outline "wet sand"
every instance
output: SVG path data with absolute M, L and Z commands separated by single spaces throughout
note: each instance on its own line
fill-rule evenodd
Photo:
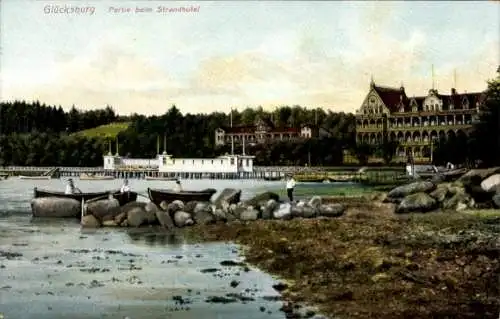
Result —
M 39 220 L 34 222 L 26 216 L 12 216 L 0 219 L 0 312 L 7 318 L 116 318 L 221 318 L 233 319 L 242 318 L 284 318 L 285 314 L 279 310 L 282 305 L 278 294 L 271 286 L 277 282 L 272 277 L 240 262 L 238 246 L 227 243 L 190 243 L 180 235 L 169 235 L 160 230 L 149 229 L 129 230 L 116 229 L 82 230 L 76 221 Z M 224 261 L 235 261 L 234 265 L 220 265 Z

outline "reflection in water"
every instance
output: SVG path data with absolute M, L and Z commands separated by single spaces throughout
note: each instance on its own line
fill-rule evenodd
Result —
M 163 246 L 168 245 L 176 247 L 179 247 L 187 243 L 187 241 L 183 234 L 175 232 L 161 231 L 142 230 L 136 229 L 138 230 L 133 230 L 127 231 L 127 234 L 133 243 L 136 244 L 142 243 L 151 246 Z

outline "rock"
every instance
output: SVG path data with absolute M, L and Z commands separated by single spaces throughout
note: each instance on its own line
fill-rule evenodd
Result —
M 429 194 L 430 196 L 439 202 L 440 202 L 444 201 L 447 196 L 449 192 L 449 189 L 447 184 L 439 184 L 436 189 Z
M 148 202 L 145 206 L 144 208 L 146 213 L 147 221 L 148 224 L 154 224 L 157 220 L 156 213 L 161 210 L 152 202 Z
M 110 220 L 106 220 L 102 222 L 102 226 L 107 227 L 116 227 L 120 225 L 113 219 Z
M 145 208 L 147 203 L 139 202 L 130 202 L 125 205 L 121 208 L 122 212 L 127 214 L 128 225 L 132 227 L 138 227 L 144 224 L 147 224 L 150 219 L 150 213 L 146 212 Z
M 212 214 L 210 210 L 195 210 L 195 212 L 191 215 L 194 220 L 196 224 L 205 225 L 207 225 L 212 224 L 216 222 L 215 216 Z
M 184 211 L 180 210 L 181 211 L 176 211 L 174 215 L 174 222 L 177 227 L 183 227 L 195 224 L 190 214 Z
M 322 202 L 322 198 L 319 196 L 315 196 L 311 198 L 308 203 L 309 206 L 314 208 L 317 209 L 321 206 Z
M 276 211 L 274 211 L 273 215 L 275 219 L 289 220 L 293 218 L 292 214 L 291 213 L 292 205 L 289 203 L 283 203 L 282 205 L 281 203 Z
M 246 221 L 250 221 L 257 220 L 259 216 L 259 211 L 256 209 L 250 206 L 242 212 L 240 213 L 239 218 L 241 220 Z
M 333 203 L 329 204 L 322 204 L 318 209 L 318 214 L 319 216 L 330 217 L 337 217 L 341 216 L 345 212 L 346 208 L 343 204 L 337 203 Z
M 422 192 L 423 193 L 429 192 L 434 190 L 437 186 L 433 183 L 428 181 L 419 181 L 400 186 L 397 187 L 391 190 L 387 195 L 388 197 L 392 198 L 405 197 L 409 195 Z
M 184 211 L 188 212 L 189 213 L 193 213 L 195 208 L 198 204 L 198 202 L 196 201 L 191 201 L 186 203 L 185 203 L 184 207 Z
M 215 216 L 215 221 L 219 221 L 226 222 L 228 219 L 226 212 L 222 209 L 220 208 L 216 208 L 213 213 L 214 218 Z
M 220 194 L 214 201 L 214 203 L 217 207 L 218 208 L 222 208 L 221 205 L 222 201 L 224 201 L 230 205 L 231 204 L 235 204 L 239 202 L 240 201 L 241 193 L 242 192 L 240 189 L 226 188 Z
M 157 210 L 155 214 L 156 216 L 156 218 L 159 222 L 161 226 L 167 229 L 171 229 L 175 228 L 175 224 L 170 215 L 167 211 L 161 210 Z
M 33 217 L 54 217 L 58 218 L 69 217 L 77 218 L 81 216 L 81 203 L 76 200 L 68 198 L 45 197 L 43 198 L 36 198 L 31 201 L 31 205 Z
M 230 205 L 227 201 L 223 200 L 220 203 L 219 208 L 217 209 L 222 209 L 221 210 L 226 213 L 229 212 L 230 206 Z M 216 212 L 214 211 L 218 208 L 217 207 L 215 204 L 214 207 L 213 211 Z
M 438 207 L 438 202 L 433 198 L 427 194 L 423 192 L 416 193 L 406 196 L 396 209 L 396 213 L 422 212 L 427 212 L 432 210 Z
M 473 207 L 475 202 L 474 201 L 468 194 L 462 193 L 457 193 L 450 198 L 444 201 L 443 204 L 443 209 L 447 209 L 459 211 L 470 207 L 471 208 Z
M 292 217 L 312 218 L 317 216 L 317 210 L 314 208 L 303 202 L 299 202 L 299 203 L 291 205 L 291 213 Z
M 500 185 L 500 174 L 494 174 L 483 180 L 480 185 L 482 189 L 486 192 L 491 192 L 496 191 L 497 187 L 499 187 Z
M 475 202 L 480 203 L 489 202 L 495 194 L 496 193 L 496 189 L 491 190 L 493 191 L 488 192 L 484 190 L 481 186 L 482 185 L 468 184 L 470 185 L 465 185 L 465 187 L 466 193 L 470 195 L 475 201 Z
M 500 193 L 496 193 L 498 194 L 495 194 L 492 198 L 493 203 L 496 208 L 500 208 Z
M 248 200 L 244 202 L 246 206 L 251 206 L 256 207 L 261 205 L 261 203 L 267 203 L 270 199 L 274 199 L 275 201 L 279 202 L 279 195 L 275 193 L 271 192 L 265 192 L 260 194 L 259 194 Z
M 159 206 L 159 208 L 165 211 L 169 210 L 168 209 L 168 205 L 169 203 L 165 201 L 162 201 Z
M 456 181 L 460 182 L 468 191 L 471 186 L 476 185 L 478 186 L 481 185 L 482 181 L 495 174 L 496 174 L 500 173 L 500 167 L 493 167 L 495 168 L 481 169 L 473 169 L 468 172 L 462 176 Z
M 262 211 L 262 219 L 268 220 L 269 219 L 273 219 L 273 213 L 279 208 L 279 204 L 276 200 L 272 199 L 271 199 L 263 206 Z
M 167 210 L 170 214 L 172 217 L 178 211 L 183 210 L 185 206 L 183 202 L 179 200 L 176 200 L 167 205 Z
M 94 215 L 97 219 L 103 220 L 103 217 L 107 215 L 115 216 L 121 213 L 120 209 L 120 205 L 118 200 L 114 198 L 106 199 L 92 201 L 85 203 L 86 214 L 90 214 Z
M 128 221 L 126 218 L 121 224 L 120 222 L 120 226 L 123 227 L 128 227 L 129 225 Z
M 114 219 L 117 224 L 120 224 L 127 219 L 127 213 L 123 212 L 119 214 L 114 218 Z
M 95 216 L 91 215 L 86 215 L 82 217 L 81 222 L 82 227 L 89 228 L 97 228 L 101 226 L 100 222 L 99 221 Z
M 236 206 L 232 208 L 231 212 L 235 217 L 239 219 L 242 212 L 243 212 L 248 209 L 249 206 L 246 205 L 240 202 Z

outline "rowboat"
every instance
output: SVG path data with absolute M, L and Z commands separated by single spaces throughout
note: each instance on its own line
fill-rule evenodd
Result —
M 174 181 L 178 179 L 174 177 L 163 177 L 159 176 L 161 177 L 146 176 L 145 179 L 146 180 L 151 180 L 168 181 Z
M 159 205 L 164 201 L 169 203 L 175 200 L 179 200 L 185 203 L 191 201 L 197 201 L 206 202 L 210 201 L 211 197 L 218 191 L 214 189 L 207 189 L 199 191 L 182 191 L 178 192 L 171 190 L 158 189 L 154 189 L 148 188 L 148 194 L 151 201 L 157 205 Z
M 98 192 L 93 192 L 70 194 L 66 194 L 63 192 L 54 191 L 46 190 L 42 190 L 35 187 L 34 190 L 34 198 L 49 197 L 71 198 L 76 200 L 80 202 L 82 201 L 87 201 L 92 199 L 101 198 L 106 199 L 111 193 L 114 198 L 118 200 L 121 206 L 133 201 L 136 201 L 138 194 L 135 192 L 128 192 L 122 193 L 118 190 L 113 190 Z
M 86 174 L 84 173 L 80 175 L 80 180 L 113 180 L 116 178 L 113 176 L 100 175 Z
M 48 175 L 48 176 L 43 175 L 35 176 L 27 176 L 21 175 L 20 174 L 19 179 L 28 180 L 48 180 L 52 179 L 52 176 Z

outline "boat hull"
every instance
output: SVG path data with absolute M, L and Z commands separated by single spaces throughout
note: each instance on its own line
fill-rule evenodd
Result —
M 186 191 L 176 192 L 171 190 L 167 190 L 155 189 L 148 188 L 148 194 L 151 201 L 157 205 L 159 205 L 164 201 L 168 203 L 173 202 L 171 201 L 179 200 L 185 203 L 191 201 L 199 201 L 206 202 L 210 201 L 211 197 L 217 192 L 215 189 L 207 189 L 200 191 Z
M 52 176 L 27 176 L 21 175 L 20 174 L 19 179 L 28 180 L 48 180 L 52 179 Z
M 110 176 L 94 176 L 85 174 L 81 174 L 80 176 L 80 180 L 114 180 L 115 178 L 116 177 Z
M 136 201 L 138 195 L 136 192 L 132 192 L 120 193 L 119 190 L 112 190 L 108 191 L 87 193 L 67 194 L 63 192 L 59 192 L 53 191 L 43 190 L 35 188 L 34 191 L 34 198 L 49 197 L 69 198 L 74 199 L 80 202 L 98 198 L 102 198 L 105 199 L 110 193 L 113 194 L 113 197 L 118 200 L 121 206 L 133 201 Z
M 173 181 L 177 180 L 177 178 L 169 177 L 157 177 L 147 176 L 146 175 L 145 180 L 150 180 L 167 181 Z

